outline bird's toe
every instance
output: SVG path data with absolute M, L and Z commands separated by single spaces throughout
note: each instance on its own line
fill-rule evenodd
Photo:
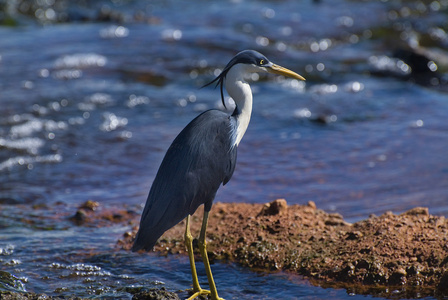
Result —
M 192 295 L 186 300 L 191 300 L 195 299 L 200 296 L 203 295 L 208 296 L 206 295 L 210 295 L 211 292 L 208 290 L 202 289 L 198 289 L 200 290 L 196 291 L 193 289 L 189 289 L 188 292 L 192 293 Z

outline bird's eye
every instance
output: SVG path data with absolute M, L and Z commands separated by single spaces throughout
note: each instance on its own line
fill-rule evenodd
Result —
M 265 64 L 264 63 L 264 60 L 262 58 L 259 63 L 261 65 Z

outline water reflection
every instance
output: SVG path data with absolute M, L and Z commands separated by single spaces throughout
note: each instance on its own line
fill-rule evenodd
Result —
M 80 54 L 66 55 L 57 59 L 54 64 L 55 68 L 59 69 L 63 69 L 65 68 L 70 69 L 77 68 L 100 67 L 104 67 L 107 62 L 107 58 L 102 55 L 97 54 L 93 53 L 78 53 Z
M 125 127 L 128 123 L 128 119 L 126 118 L 118 117 L 114 114 L 112 113 L 106 112 L 102 114 L 103 120 L 103 122 L 100 127 L 100 130 L 105 131 L 112 131 L 122 127 Z
M 123 26 L 120 26 L 112 25 L 108 27 L 100 30 L 100 36 L 103 38 L 123 38 L 128 36 L 129 34 L 129 29 Z
M 369 62 L 375 69 L 379 71 L 396 73 L 398 77 L 399 76 L 405 76 L 411 74 L 412 70 L 406 63 L 399 59 L 393 58 L 391 58 L 387 56 L 383 56 L 377 57 L 378 56 L 373 56 L 369 58 Z

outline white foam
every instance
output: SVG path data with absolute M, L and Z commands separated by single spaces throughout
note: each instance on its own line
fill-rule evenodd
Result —
M 52 155 L 38 156 L 32 157 L 34 156 L 20 156 L 12 157 L 3 162 L 0 163 L 0 171 L 13 168 L 13 167 L 18 166 L 27 165 L 32 168 L 33 163 L 58 163 L 62 161 L 62 156 L 59 154 L 54 154 Z

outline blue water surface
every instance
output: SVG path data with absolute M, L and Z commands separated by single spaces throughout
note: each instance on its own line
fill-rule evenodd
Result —
M 128 228 L 121 226 L 102 228 L 77 227 L 52 215 L 55 210 L 67 218 L 86 200 L 98 201 L 103 207 L 125 205 L 141 208 L 166 149 L 181 129 L 200 112 L 212 108 L 223 109 L 218 89 L 200 87 L 213 79 L 237 52 L 244 49 L 256 49 L 275 62 L 307 77 L 306 83 L 279 77 L 262 75 L 253 77 L 254 108 L 250 125 L 239 147 L 238 164 L 231 182 L 219 190 L 216 201 L 262 203 L 283 197 L 291 204 L 303 204 L 313 200 L 319 209 L 342 214 L 347 221 L 353 222 L 389 211 L 400 213 L 416 206 L 429 207 L 430 214 L 448 216 L 448 128 L 447 65 L 446 2 L 392 1 L 241 1 L 208 2 L 148 1 L 99 1 L 93 4 L 70 4 L 64 14 L 50 3 L 31 18 L 18 13 L 12 15 L 18 20 L 17 26 L 0 26 L 0 268 L 16 276 L 28 291 L 93 297 L 130 298 L 125 286 L 164 286 L 169 290 L 183 290 L 191 284 L 187 257 L 136 254 L 116 249 L 116 242 Z M 282 273 L 272 274 L 258 273 L 227 262 L 212 265 L 221 296 L 228 299 L 288 299 L 367 298 L 345 290 L 316 287 L 302 278 Z M 426 56 L 428 72 L 417 72 L 410 61 L 393 55 L 398 48 Z M 97 18 L 98 11 L 113 11 L 107 23 Z M 200 274 L 202 282 L 206 282 L 205 274 Z M 226 98 L 229 108 L 233 102 Z

